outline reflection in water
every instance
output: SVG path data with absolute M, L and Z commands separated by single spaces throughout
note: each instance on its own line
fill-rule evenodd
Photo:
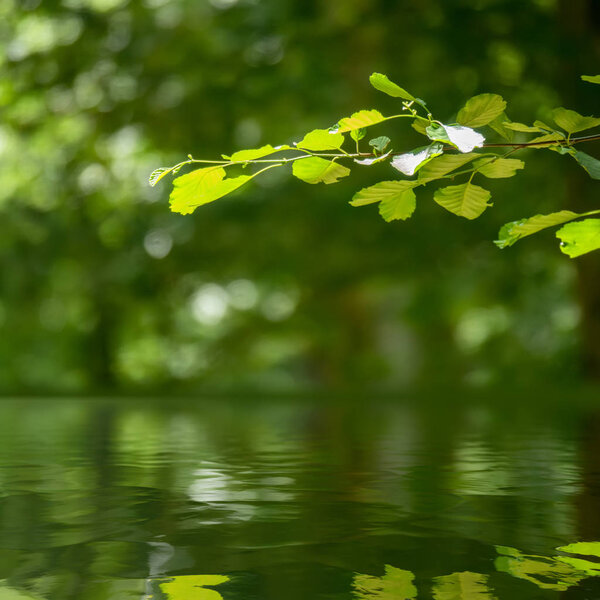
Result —
M 421 405 L 223 402 L 194 407 L 169 402 L 1 401 L 0 407 L 0 600 L 139 600 L 143 598 L 189 600 L 303 600 L 315 598 L 400 600 L 418 597 L 520 600 L 555 597 L 566 590 L 576 598 L 599 597 L 600 552 L 594 543 L 568 544 L 579 539 L 599 539 L 600 533 L 582 526 L 578 508 L 597 502 L 598 471 L 581 469 L 596 457 L 585 457 L 579 427 L 588 420 L 585 408 L 526 410 L 504 403 L 488 407 L 454 404 L 451 411 L 424 401 Z

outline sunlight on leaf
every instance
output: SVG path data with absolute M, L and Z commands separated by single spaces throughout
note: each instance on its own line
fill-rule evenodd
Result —
M 457 116 L 457 121 L 459 124 L 471 127 L 480 127 L 488 124 L 502 114 L 506 108 L 506 103 L 500 95 L 488 93 L 484 93 L 471 98 L 459 112 Z
M 494 243 L 501 249 L 511 246 L 522 238 L 531 235 L 549 227 L 560 225 L 579 217 L 582 215 L 566 210 L 545 215 L 540 214 L 527 218 L 505 224 L 499 231 L 498 238 Z
M 600 219 L 586 219 L 586 220 L 565 225 L 556 233 L 556 237 L 561 240 L 560 248 L 562 252 L 573 258 L 577 257 L 600 248 Z
M 342 133 L 367 127 L 384 121 L 387 119 L 378 110 L 362 110 L 355 113 L 353 113 L 351 117 L 342 118 L 339 122 L 337 128 L 333 127 L 332 131 Z
M 488 577 L 482 574 L 467 571 L 465 572 L 460 572 L 434 578 L 433 593 L 434 600 L 491 600 L 495 598 L 487 585 Z
M 296 160 L 293 164 L 292 174 L 307 183 L 314 184 L 321 182 L 328 184 L 336 183 L 340 178 L 348 176 L 351 170 L 335 162 L 316 157 L 310 157 L 306 159 Z
M 427 136 L 432 140 L 446 142 L 456 147 L 460 152 L 465 153 L 471 152 L 475 147 L 482 147 L 485 140 L 484 136 L 470 128 L 458 125 L 445 125 L 433 124 L 426 128 Z
M 600 125 L 600 118 L 589 116 L 583 116 L 575 111 L 560 107 L 553 110 L 553 118 L 557 125 L 566 131 L 571 134 L 593 128 Z
M 407 153 L 395 156 L 390 164 L 396 169 L 407 176 L 411 176 L 428 162 L 443 153 L 443 145 L 434 143 L 424 147 L 418 148 Z
M 369 80 L 372 86 L 376 89 L 393 97 L 398 97 L 408 101 L 416 101 L 415 97 L 405 90 L 390 80 L 386 75 L 379 73 L 374 73 L 370 76 Z
M 330 131 L 326 129 L 316 129 L 306 134 L 302 140 L 296 144 L 297 148 L 318 151 L 335 150 L 340 149 L 344 142 L 344 135 L 341 133 L 330 133 Z
M 584 152 L 580 151 L 576 151 L 573 156 L 578 163 L 585 169 L 592 179 L 600 180 L 600 161 Z
M 479 186 L 470 183 L 466 183 L 461 185 L 444 187 L 437 190 L 434 194 L 434 201 L 447 210 L 459 216 L 472 220 L 480 216 L 490 204 L 489 201 L 491 196 L 490 192 Z
M 350 202 L 351 206 L 362 206 L 386 200 L 390 200 L 400 195 L 416 186 L 417 182 L 413 181 L 399 180 L 394 181 L 385 181 L 379 182 L 369 187 L 362 189 L 355 194 Z
M 205 586 L 217 586 L 230 580 L 229 577 L 220 575 L 191 575 L 189 576 L 178 576 L 171 578 L 159 584 L 160 589 L 168 600 L 222 600 L 222 595 L 218 592 Z
M 497 158 L 495 159 L 484 158 L 474 162 L 474 166 L 479 173 L 489 178 L 508 178 L 514 176 L 518 170 L 523 169 L 525 165 L 523 161 L 516 159 Z
M 412 572 L 385 565 L 385 573 L 382 577 L 378 577 L 361 574 L 355 574 L 353 584 L 354 597 L 360 600 L 411 600 L 417 597 L 417 588 L 413 585 L 414 575 Z

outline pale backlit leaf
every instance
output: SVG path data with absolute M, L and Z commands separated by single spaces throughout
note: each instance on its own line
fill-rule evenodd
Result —
M 484 136 L 470 128 L 459 125 L 444 125 L 434 124 L 426 128 L 426 133 L 431 140 L 449 143 L 453 145 L 463 153 L 471 152 L 475 147 L 482 147 L 485 140 Z
M 410 152 L 395 156 L 391 162 L 392 166 L 402 173 L 410 177 L 430 160 L 443 153 L 443 146 L 440 144 L 431 144 L 428 146 L 416 149 Z
M 539 133 L 545 131 L 539 127 L 526 125 L 518 122 L 508 122 L 504 124 L 504 127 L 510 129 L 514 131 L 525 133 Z
M 434 201 L 447 210 L 457 215 L 471 220 L 480 216 L 490 204 L 489 201 L 491 196 L 490 192 L 469 182 L 461 185 L 451 186 L 438 189 L 434 195 Z
M 412 189 L 408 189 L 403 192 L 393 197 L 389 197 L 381 201 L 379 205 L 379 212 L 383 219 L 388 222 L 395 220 L 406 220 L 412 215 L 416 207 L 416 197 L 414 192 Z
M 557 231 L 556 237 L 561 240 L 560 248 L 562 252 L 573 258 L 577 257 L 600 248 L 600 219 L 587 219 L 582 221 L 567 224 Z
M 363 159 L 353 159 L 357 164 L 366 165 L 371 165 L 386 160 L 390 155 L 392 151 L 388 151 L 388 152 L 380 156 L 375 157 L 371 157 Z
M 317 157 L 308 157 L 310 158 L 296 160 L 293 164 L 292 172 L 294 176 L 310 184 L 316 184 L 322 182 L 326 184 L 336 183 L 340 178 L 348 176 L 351 170 L 333 161 Z
M 471 98 L 459 112 L 457 116 L 457 123 L 470 127 L 480 127 L 488 124 L 504 112 L 506 104 L 502 97 L 496 94 L 484 93 Z

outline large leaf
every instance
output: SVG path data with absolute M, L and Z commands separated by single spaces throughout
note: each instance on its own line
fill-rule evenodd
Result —
M 358 600 L 411 600 L 417 597 L 417 588 L 413 585 L 414 575 L 412 572 L 386 565 L 384 576 L 378 577 L 362 574 L 355 574 L 353 584 L 354 597 Z
M 573 223 L 569 223 L 557 231 L 556 237 L 561 240 L 560 248 L 562 252 L 573 258 L 577 257 L 600 248 L 600 219 L 587 219 L 582 221 Z
M 581 151 L 576 151 L 574 155 L 575 160 L 587 171 L 591 178 L 598 180 L 600 180 L 600 161 L 597 159 Z
M 581 78 L 584 81 L 592 83 L 600 84 L 600 75 L 590 76 L 583 75 Z
M 575 219 L 583 215 L 566 210 L 545 215 L 540 214 L 527 218 L 505 224 L 499 231 L 498 238 L 494 243 L 501 248 L 505 248 L 511 246 L 522 238 L 533 234 L 550 227 L 562 224 Z
M 434 141 L 442 141 L 453 145 L 463 153 L 471 152 L 475 147 L 482 147 L 485 140 L 484 136 L 470 128 L 458 125 L 442 125 L 435 123 L 426 128 L 426 133 L 429 138 Z
M 369 187 L 364 188 L 360 190 L 355 194 L 350 202 L 351 206 L 362 206 L 383 201 L 392 201 L 396 198 L 402 195 L 407 191 L 418 185 L 418 181 L 398 180 L 393 181 L 381 181 Z
M 412 189 L 408 189 L 401 193 L 393 197 L 382 200 L 379 206 L 379 213 L 386 222 L 390 222 L 394 220 L 405 220 L 411 217 L 416 207 L 416 197 L 414 192 Z
M 206 586 L 217 586 L 230 580 L 227 576 L 217 575 L 190 575 L 188 576 L 176 576 L 165 581 L 159 584 L 160 589 L 168 600 L 222 600 L 222 595 L 216 591 L 207 588 Z
M 423 167 L 419 172 L 419 180 L 425 180 L 430 181 L 440 178 L 482 155 L 475 153 L 465 153 L 463 154 L 446 154 L 436 157 Z
M 471 220 L 480 216 L 490 204 L 489 201 L 491 196 L 490 192 L 469 182 L 461 185 L 451 186 L 438 189 L 434 195 L 434 201 L 447 210 L 457 215 Z
M 465 572 L 459 572 L 444 576 L 435 577 L 432 591 L 435 600 L 492 600 L 494 597 L 487 584 L 488 578 L 486 575 L 467 571 Z
M 332 133 L 326 129 L 316 129 L 306 134 L 302 140 L 297 144 L 297 148 L 315 151 L 337 150 L 344 144 L 344 135 L 341 133 Z
M 265 168 L 251 175 L 243 175 L 232 178 L 225 178 L 225 170 L 221 167 L 209 167 L 193 171 L 174 180 L 174 187 L 170 197 L 170 207 L 173 212 L 184 214 L 191 214 L 197 207 L 218 199 L 230 193 L 243 185 L 264 171 L 281 165 L 277 164 Z
M 591 116 L 583 116 L 575 111 L 567 109 L 560 107 L 562 108 L 556 108 L 553 112 L 553 118 L 557 125 L 566 131 L 570 134 L 589 129 L 600 125 L 600 118 L 596 118 Z
M 405 175 L 411 176 L 428 162 L 443 152 L 443 145 L 434 143 L 427 146 L 415 149 L 410 152 L 395 156 L 391 162 L 392 166 Z
M 508 178 L 514 176 L 518 170 L 524 168 L 524 162 L 517 159 L 497 158 L 495 159 L 483 158 L 474 162 L 474 166 L 479 173 L 489 178 Z
M 415 97 L 405 90 L 390 80 L 386 75 L 379 73 L 374 73 L 370 76 L 369 80 L 372 86 L 376 89 L 385 93 L 390 96 L 402 98 L 408 101 L 415 101 Z
M 457 121 L 459 124 L 471 127 L 480 127 L 488 124 L 504 112 L 506 104 L 502 97 L 496 94 L 486 93 L 470 98 L 459 112 L 457 116 Z
M 332 128 L 332 131 L 342 133 L 364 128 L 384 121 L 387 119 L 378 110 L 362 110 L 355 113 L 353 113 L 351 117 L 342 118 L 339 122 L 337 127 Z
M 292 170 L 294 176 L 310 184 L 316 184 L 320 182 L 327 184 L 336 183 L 341 178 L 350 175 L 351 170 L 333 161 L 326 160 L 318 157 L 310 157 L 305 159 L 299 159 L 294 162 Z

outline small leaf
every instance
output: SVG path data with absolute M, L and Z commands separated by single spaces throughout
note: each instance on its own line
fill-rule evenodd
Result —
M 258 159 L 271 154 L 277 151 L 273 146 L 269 145 L 264 146 L 259 148 L 254 149 L 250 149 L 240 150 L 235 152 L 230 156 L 225 159 L 235 162 L 245 162 Z M 286 149 L 290 147 L 280 148 L 281 149 Z
M 494 159 L 483 158 L 474 162 L 474 166 L 479 173 L 489 178 L 508 178 L 514 176 L 517 171 L 524 168 L 524 162 L 517 159 L 498 158 Z
M 464 154 L 445 154 L 434 159 L 422 168 L 419 172 L 419 180 L 425 180 L 429 181 L 440 178 L 482 155 L 475 153 L 466 153 Z
M 561 107 L 554 110 L 553 113 L 553 118 L 557 125 L 566 131 L 571 134 L 592 128 L 600 125 L 600 118 L 597 118 L 589 116 L 583 116 L 575 111 L 566 109 Z
M 557 131 L 543 122 L 539 120 L 535 120 L 533 124 L 533 126 L 543 130 L 546 131 L 550 132 L 557 133 Z
M 556 237 L 561 240 L 560 248 L 562 252 L 573 258 L 577 257 L 600 248 L 600 219 L 584 219 L 586 220 L 567 224 L 557 231 Z
M 592 179 L 600 180 L 600 161 L 597 159 L 581 151 L 575 151 L 574 157 L 577 161 L 588 173 Z
M 502 249 L 511 246 L 522 238 L 533 234 L 550 227 L 562 224 L 582 216 L 571 211 L 565 210 L 549 214 L 540 214 L 527 218 L 505 224 L 499 231 L 498 238 L 494 243 Z
M 386 160 L 390 155 L 392 151 L 388 151 L 388 152 L 382 155 L 376 157 L 372 157 L 363 159 L 353 159 L 357 164 L 366 165 L 368 166 Z
M 386 222 L 399 219 L 404 220 L 408 219 L 414 212 L 416 205 L 416 197 L 414 192 L 412 189 L 408 189 L 403 192 L 393 197 L 389 197 L 381 201 L 379 208 L 380 214 Z
M 502 113 L 487 125 L 491 128 L 503 138 L 510 142 L 514 136 L 514 131 L 506 127 L 511 123 L 506 114 L 507 113 Z
M 443 153 L 443 145 L 434 143 L 427 146 L 418 148 L 409 152 L 397 156 L 392 160 L 391 165 L 399 171 L 407 176 L 411 176 L 433 158 Z
M 578 542 L 559 547 L 556 549 L 562 552 L 573 554 L 588 556 L 592 556 L 600 558 L 600 542 L 594 541 L 596 542 Z M 597 563 L 597 568 L 600 568 L 600 563 Z
M 480 216 L 490 204 L 489 201 L 491 196 L 490 192 L 469 182 L 461 185 L 444 187 L 437 190 L 434 195 L 434 201 L 447 210 L 457 215 L 471 220 Z
M 515 122 L 508 122 L 504 124 L 504 127 L 510 129 L 514 131 L 526 133 L 537 133 L 545 131 L 539 127 L 535 126 L 529 126 L 521 123 Z
M 344 142 L 344 135 L 341 133 L 331 133 L 326 129 L 316 129 L 306 134 L 302 140 L 296 144 L 297 148 L 315 151 L 335 150 L 340 149 Z
M 426 128 L 426 132 L 430 140 L 446 142 L 451 144 L 464 153 L 470 152 L 477 147 L 482 147 L 485 140 L 484 136 L 470 128 L 457 125 L 444 125 L 434 124 Z
M 362 139 L 366 136 L 366 129 L 362 128 L 364 129 L 352 130 L 350 133 L 351 138 L 355 141 L 359 141 Z
M 584 81 L 597 84 L 600 84 L 600 75 L 590 76 L 582 75 L 581 78 Z
M 327 184 L 336 183 L 339 178 L 346 177 L 351 173 L 349 169 L 333 161 L 326 160 L 318 157 L 308 157 L 310 158 L 296 160 L 293 164 L 292 172 L 294 176 L 310 184 L 315 184 L 322 182 Z
M 381 153 L 385 151 L 386 147 L 388 146 L 391 141 L 389 137 L 385 136 L 379 136 L 379 137 L 372 139 L 367 143 Z
M 354 195 L 350 203 L 353 206 L 362 206 L 383 201 L 392 201 L 396 198 L 402 195 L 407 191 L 418 185 L 417 181 L 399 180 L 392 181 L 383 181 L 366 188 L 363 188 Z
M 154 187 L 159 181 L 169 173 L 173 171 L 177 167 L 168 167 L 167 168 L 163 167 L 155 169 L 151 174 L 149 178 L 149 182 L 150 186 Z
M 390 80 L 386 75 L 379 73 L 373 73 L 369 79 L 372 86 L 376 89 L 390 96 L 402 98 L 408 101 L 414 101 L 417 99 L 408 92 Z
M 470 98 L 459 112 L 457 116 L 457 121 L 459 124 L 471 127 L 480 127 L 488 124 L 502 114 L 506 108 L 506 103 L 501 96 L 494 94 L 486 93 Z
M 434 600 L 496 600 L 488 586 L 488 577 L 482 574 L 466 571 L 438 577 L 434 577 L 433 594 Z
M 351 117 L 347 117 L 340 120 L 337 128 L 337 132 L 342 133 L 367 127 L 384 121 L 387 119 L 378 110 L 362 110 L 355 113 L 353 113 Z
M 416 119 L 411 125 L 412 128 L 419 133 L 423 135 L 427 135 L 426 130 L 428 125 L 426 120 Z

